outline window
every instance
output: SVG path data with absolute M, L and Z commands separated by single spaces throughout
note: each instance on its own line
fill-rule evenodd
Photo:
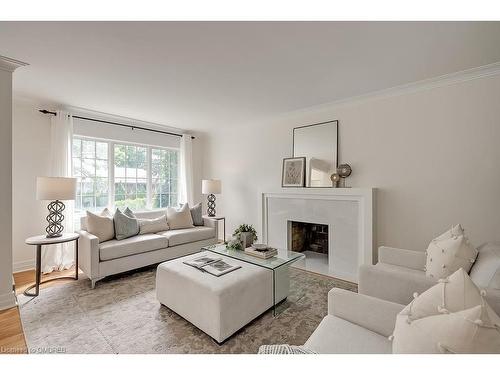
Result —
M 137 209 L 158 208 L 178 205 L 178 165 L 179 150 L 132 144 L 127 144 L 81 137 L 74 137 L 72 150 L 73 162 L 73 175 L 78 178 L 78 185 L 75 209 L 77 217 L 81 216 L 86 210 L 98 212 L 107 207 L 112 207 Z
M 178 185 L 177 181 L 178 175 L 178 153 L 174 151 L 162 149 L 152 149 L 151 167 L 152 183 L 152 207 L 157 208 L 171 206 L 176 206 L 178 202 L 177 189 Z
M 87 139 L 82 139 L 74 138 L 72 152 L 73 160 L 73 176 L 78 177 L 77 192 L 75 207 L 76 212 L 80 212 L 85 210 L 98 211 L 108 206 L 109 200 L 109 178 L 108 143 L 104 142 Z
M 147 207 L 147 183 L 148 179 L 147 156 L 148 151 L 146 147 L 132 145 L 114 144 L 114 202 L 116 207 L 122 208 L 129 207 L 132 209 L 143 209 Z

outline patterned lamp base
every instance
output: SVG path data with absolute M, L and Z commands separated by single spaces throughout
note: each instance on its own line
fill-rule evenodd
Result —
M 208 194 L 207 213 L 209 217 L 213 217 L 216 216 L 216 212 L 215 207 L 216 207 L 215 202 L 216 198 L 214 194 L 210 194 L 209 196 Z
M 64 228 L 62 224 L 65 216 L 61 213 L 64 211 L 65 207 L 64 203 L 58 200 L 52 202 L 47 206 L 49 213 L 46 218 L 48 225 L 46 228 L 47 235 L 45 236 L 48 238 L 60 237 L 62 234 Z

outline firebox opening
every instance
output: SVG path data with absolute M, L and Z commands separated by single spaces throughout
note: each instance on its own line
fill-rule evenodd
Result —
M 291 249 L 290 250 L 298 252 L 313 252 L 328 255 L 328 225 L 315 223 L 310 223 L 294 221 L 289 221 L 289 240 L 291 244 Z

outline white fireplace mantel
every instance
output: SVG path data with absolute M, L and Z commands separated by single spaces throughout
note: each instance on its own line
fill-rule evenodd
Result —
M 354 282 L 358 281 L 357 267 L 362 264 L 372 264 L 373 254 L 373 242 L 374 224 L 373 217 L 375 188 L 285 188 L 275 191 L 261 193 L 261 226 L 264 241 L 274 247 L 287 248 L 287 224 L 288 220 L 327 224 L 329 225 L 329 274 L 339 278 Z

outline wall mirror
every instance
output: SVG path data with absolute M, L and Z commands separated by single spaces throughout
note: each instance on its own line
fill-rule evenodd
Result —
M 336 172 L 338 161 L 338 120 L 330 121 L 293 128 L 293 157 L 306 157 L 306 187 L 333 187 L 332 182 L 330 179 L 331 174 Z

